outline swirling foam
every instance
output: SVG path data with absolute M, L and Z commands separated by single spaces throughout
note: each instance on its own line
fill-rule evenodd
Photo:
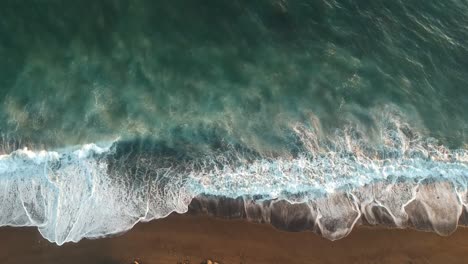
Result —
M 461 202 L 468 185 L 468 152 L 464 150 L 450 150 L 427 139 L 417 136 L 408 125 L 397 119 L 389 119 L 380 125 L 382 140 L 379 144 L 373 143 L 354 127 L 339 131 L 333 137 L 319 138 L 316 128 L 295 124 L 292 128 L 301 145 L 302 150 L 298 155 L 270 157 L 246 156 L 234 148 L 208 155 L 195 160 L 158 164 L 159 157 L 148 155 L 137 155 L 131 163 L 130 158 L 120 159 L 116 157 L 115 149 L 119 142 L 103 147 L 92 144 L 74 150 L 33 152 L 26 149 L 15 151 L 8 155 L 0 156 L 0 226 L 36 226 L 45 238 L 60 245 L 67 242 L 76 242 L 84 238 L 95 238 L 126 231 L 139 222 L 165 217 L 172 212 L 186 212 L 189 204 L 196 195 L 216 195 L 233 198 L 260 195 L 263 200 L 274 199 L 286 200 L 294 204 L 305 203 L 311 204 L 320 209 L 321 233 L 332 240 L 342 237 L 350 231 L 329 226 L 340 218 L 345 218 L 342 200 L 338 194 L 344 193 L 352 196 L 353 225 L 367 209 L 366 204 L 375 203 L 389 211 L 398 225 L 408 220 L 408 216 L 402 214 L 403 208 L 417 196 L 413 187 L 428 179 L 436 179 L 448 183 L 454 187 L 445 189 L 458 193 Z M 371 186 L 382 186 L 377 193 Z

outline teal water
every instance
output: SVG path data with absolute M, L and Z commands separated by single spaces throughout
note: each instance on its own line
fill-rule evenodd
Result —
M 468 176 L 468 2 L 458 0 L 436 1 L 274 0 L 126 1 L 68 1 L 50 0 L 8 1 L 0 2 L 0 155 L 0 183 L 5 187 L 2 195 L 7 214 L 0 216 L 0 225 L 36 225 L 46 238 L 59 244 L 87 237 L 97 237 L 126 230 L 139 221 L 163 217 L 173 211 L 184 211 L 192 197 L 204 193 L 233 197 L 260 194 L 268 198 L 289 198 L 295 195 L 309 199 L 343 189 L 348 190 L 379 180 L 397 177 L 418 181 L 430 177 L 449 179 L 459 191 L 466 189 Z M 100 211 L 102 222 L 84 217 Z M 105 225 L 109 218 L 115 219 L 115 229 Z M 112 200 L 114 211 L 104 204 Z
M 374 115 L 385 105 L 392 105 L 422 131 L 452 147 L 458 148 L 467 143 L 468 115 L 468 62 L 468 5 L 463 1 L 428 2 L 424 1 L 334 1 L 305 0 L 293 1 L 179 1 L 82 1 L 75 3 L 56 1 L 3 1 L 0 10 L 0 126 L 2 137 L 56 147 L 140 136 L 148 136 L 177 144 L 181 142 L 194 144 L 214 135 L 267 152 L 278 152 L 289 143 L 287 133 L 292 123 L 297 122 L 309 125 L 311 115 L 318 117 L 325 134 L 348 123 L 358 124 L 371 134 L 376 122 Z

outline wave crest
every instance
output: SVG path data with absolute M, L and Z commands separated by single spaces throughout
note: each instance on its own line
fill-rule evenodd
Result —
M 0 226 L 36 226 L 45 238 L 60 245 L 71 241 L 76 242 L 83 238 L 95 238 L 126 231 L 138 222 L 164 217 L 173 212 L 186 212 L 193 198 L 202 195 L 234 199 L 241 197 L 243 203 L 230 213 L 256 221 L 270 222 L 276 226 L 293 226 L 292 230 L 310 228 L 330 239 L 338 239 L 348 234 L 354 225 L 363 219 L 370 224 L 386 224 L 401 227 L 412 226 L 445 234 L 451 233 L 467 206 L 468 152 L 464 149 L 452 150 L 437 144 L 435 140 L 418 135 L 410 126 L 394 116 L 387 114 L 377 126 L 379 139 L 366 138 L 366 132 L 352 126 L 327 136 L 321 135 L 318 121 L 307 124 L 294 124 L 291 129 L 295 139 L 296 152 L 289 155 L 262 156 L 254 151 L 229 145 L 202 155 L 188 155 L 184 157 L 150 147 L 141 142 L 133 143 L 118 141 L 104 147 L 92 144 L 73 150 L 35 152 L 24 149 L 0 157 L 0 207 L 4 209 L 0 215 Z M 300 228 L 289 222 L 298 220 L 303 224 Z M 289 205 L 277 202 L 286 201 Z

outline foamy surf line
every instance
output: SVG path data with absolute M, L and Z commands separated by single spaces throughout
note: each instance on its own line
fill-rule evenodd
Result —
M 292 231 L 311 230 L 333 241 L 346 236 L 356 224 L 384 225 L 398 227 L 413 227 L 446 235 L 454 231 L 458 224 L 467 224 L 468 188 L 468 152 L 464 149 L 452 150 L 409 132 L 407 125 L 395 121 L 382 128 L 383 144 L 373 145 L 358 130 L 348 129 L 337 132 L 333 138 L 321 139 L 313 128 L 297 124 L 291 127 L 301 144 L 301 150 L 297 155 L 266 157 L 228 145 L 196 158 L 182 158 L 164 151 L 157 151 L 141 142 L 133 144 L 121 141 L 105 146 L 89 144 L 75 150 L 43 151 L 18 150 L 0 157 L 0 226 L 36 226 L 44 238 L 60 245 L 67 242 L 76 242 L 84 238 L 97 238 L 126 231 L 139 222 L 162 218 L 173 212 L 184 213 L 190 210 L 230 218 L 244 218 L 251 221 L 270 223 L 279 228 Z

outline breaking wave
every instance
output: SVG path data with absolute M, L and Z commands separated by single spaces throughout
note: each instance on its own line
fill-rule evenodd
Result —
M 435 139 L 424 138 L 398 117 L 386 115 L 377 126 L 380 139 L 370 139 L 355 126 L 339 130 L 332 136 L 321 136 L 319 123 L 316 119 L 311 125 L 292 124 L 290 131 L 294 137 L 296 149 L 287 155 L 264 155 L 244 147 L 221 143 L 212 151 L 186 156 L 150 140 L 116 141 L 110 144 L 89 144 L 73 149 L 53 151 L 35 151 L 20 149 L 0 157 L 0 226 L 36 226 L 45 238 L 60 245 L 67 242 L 76 242 L 84 238 L 96 238 L 126 231 L 139 222 L 162 218 L 173 212 L 185 213 L 194 197 L 219 197 L 243 200 L 237 213 L 253 221 L 284 223 L 300 215 L 312 222 L 311 228 L 331 240 L 346 236 L 357 221 L 372 224 L 390 224 L 398 227 L 415 226 L 445 234 L 453 232 L 467 203 L 468 171 L 468 151 L 464 149 L 452 150 L 438 144 Z M 414 201 L 418 201 L 424 210 L 414 209 Z M 205 211 L 210 212 L 222 210 L 214 208 Z M 291 208 L 281 206 L 285 201 Z M 229 218 L 235 213 L 221 215 Z M 429 218 L 430 229 L 426 224 Z

